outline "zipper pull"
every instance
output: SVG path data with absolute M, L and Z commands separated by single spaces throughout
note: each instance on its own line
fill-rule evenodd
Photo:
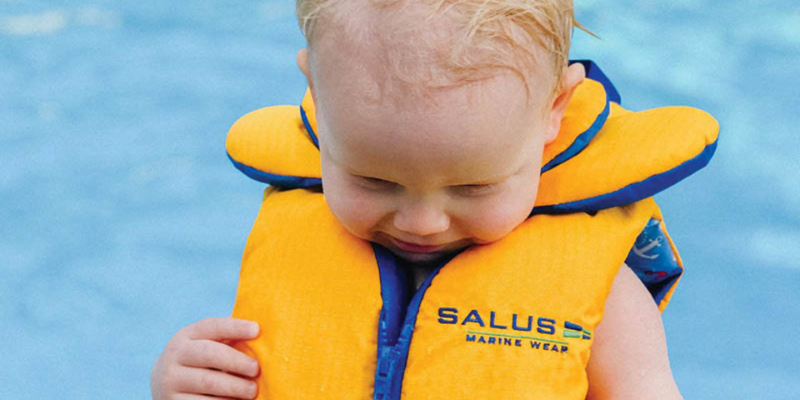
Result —
M 392 385 L 395 373 L 396 359 L 391 349 L 384 349 L 384 350 L 378 360 L 374 385 L 374 400 L 389 400 L 392 392 Z

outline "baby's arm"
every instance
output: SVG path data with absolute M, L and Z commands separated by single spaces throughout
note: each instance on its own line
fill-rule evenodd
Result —
M 660 313 L 651 296 L 641 282 L 627 266 L 623 265 L 616 277 L 605 306 L 605 316 L 596 329 L 595 336 L 587 369 L 589 383 L 588 400 L 601 400 L 610 399 L 619 400 L 632 399 L 669 400 L 682 399 L 671 372 L 668 356 L 665 335 Z
M 256 383 L 242 377 L 255 377 L 259 369 L 257 361 L 227 345 L 231 341 L 255 338 L 258 334 L 258 325 L 254 322 L 230 318 L 209 318 L 185 327 L 174 335 L 153 367 L 151 374 L 151 392 L 154 400 L 172 400 L 222 398 L 234 398 L 253 399 L 257 393 Z

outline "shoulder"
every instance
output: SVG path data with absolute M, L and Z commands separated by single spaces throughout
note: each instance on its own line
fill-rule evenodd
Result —
M 627 266 L 623 265 L 617 274 L 613 285 L 605 304 L 605 311 L 603 319 L 597 328 L 587 371 L 589 379 L 589 392 L 587 398 L 592 400 L 605 399 L 681 399 L 670 368 L 663 325 L 659 310 L 649 293 L 639 279 Z

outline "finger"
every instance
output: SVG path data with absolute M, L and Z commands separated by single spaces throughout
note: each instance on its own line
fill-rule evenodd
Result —
M 257 384 L 253 381 L 223 372 L 199 368 L 183 368 L 181 372 L 180 387 L 176 388 L 178 392 L 189 394 L 249 399 L 255 398 L 257 391 Z
M 197 322 L 184 328 L 186 334 L 192 339 L 205 339 L 218 341 L 221 340 L 238 340 L 251 339 L 258 336 L 259 329 L 258 324 L 252 321 L 230 318 L 208 318 Z
M 257 375 L 259 369 L 258 362 L 254 359 L 233 348 L 221 343 L 209 340 L 193 340 L 189 348 L 178 355 L 178 363 L 187 367 L 208 368 L 212 368 L 245 376 L 253 377 Z

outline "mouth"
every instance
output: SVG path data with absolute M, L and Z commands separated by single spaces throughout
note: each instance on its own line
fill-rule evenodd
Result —
M 435 253 L 443 249 L 445 247 L 442 245 L 425 245 L 407 242 L 397 239 L 391 236 L 390 239 L 391 243 L 399 249 L 406 252 L 413 253 L 418 253 L 422 254 Z

